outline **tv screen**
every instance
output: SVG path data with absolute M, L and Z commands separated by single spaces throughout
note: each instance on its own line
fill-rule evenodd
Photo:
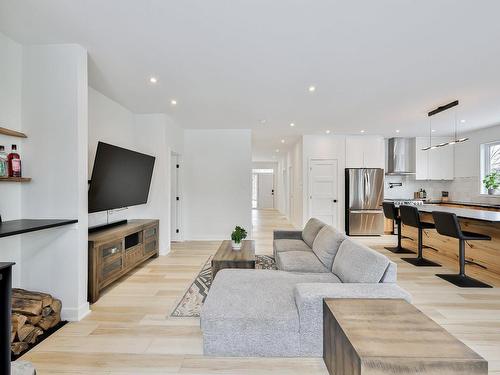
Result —
M 89 213 L 125 207 L 147 203 L 151 180 L 155 161 L 155 157 L 105 143 L 99 142 L 97 148 L 90 185 L 88 196 L 88 201 Z

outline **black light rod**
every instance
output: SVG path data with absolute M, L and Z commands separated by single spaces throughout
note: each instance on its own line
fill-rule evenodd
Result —
M 439 107 L 429 112 L 428 113 L 428 117 L 430 117 L 444 111 L 456 106 L 459 105 L 459 101 L 457 100 L 454 101 L 449 103 L 445 105 Z

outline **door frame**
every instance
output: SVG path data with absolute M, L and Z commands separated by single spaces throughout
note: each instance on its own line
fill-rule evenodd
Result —
M 337 174 L 336 178 L 337 184 L 337 208 L 336 223 L 332 223 L 333 227 L 337 229 L 339 228 L 340 217 L 341 211 L 340 213 L 341 202 L 340 195 L 341 195 L 339 175 L 339 159 L 335 158 L 308 158 L 307 181 L 307 200 L 306 198 L 307 206 L 307 212 L 309 217 L 312 217 L 312 204 L 311 206 L 312 182 L 311 174 L 312 168 L 312 163 L 316 161 L 335 161 L 337 164 Z
M 170 242 L 179 242 L 183 240 L 182 221 L 182 195 L 181 160 L 181 154 L 175 152 L 171 152 L 171 158 L 170 169 L 171 169 L 170 180 Z M 175 166 L 179 164 L 179 168 Z M 175 197 L 179 197 L 178 201 Z

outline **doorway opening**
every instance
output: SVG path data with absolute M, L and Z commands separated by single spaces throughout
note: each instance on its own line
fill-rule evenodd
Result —
M 181 159 L 180 155 L 176 153 L 172 153 L 171 156 L 171 231 L 171 242 L 181 241 L 182 237 L 181 229 L 181 196 L 182 198 L 180 179 Z
M 274 169 L 252 169 L 252 209 L 272 209 L 275 207 L 274 196 L 275 189 L 274 186 Z

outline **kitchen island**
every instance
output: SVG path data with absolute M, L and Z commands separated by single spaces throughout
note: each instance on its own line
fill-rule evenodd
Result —
M 470 276 L 495 286 L 500 286 L 500 211 L 458 207 L 436 204 L 425 204 L 417 207 L 421 214 L 421 221 L 433 223 L 432 211 L 442 211 L 456 214 L 463 230 L 491 236 L 491 241 L 467 241 L 465 254 L 467 262 L 466 269 Z M 425 229 L 423 237 L 424 256 L 429 259 L 453 269 L 458 270 L 458 239 L 440 235 L 435 229 Z M 403 247 L 416 251 L 418 234 L 416 228 L 402 225 Z

